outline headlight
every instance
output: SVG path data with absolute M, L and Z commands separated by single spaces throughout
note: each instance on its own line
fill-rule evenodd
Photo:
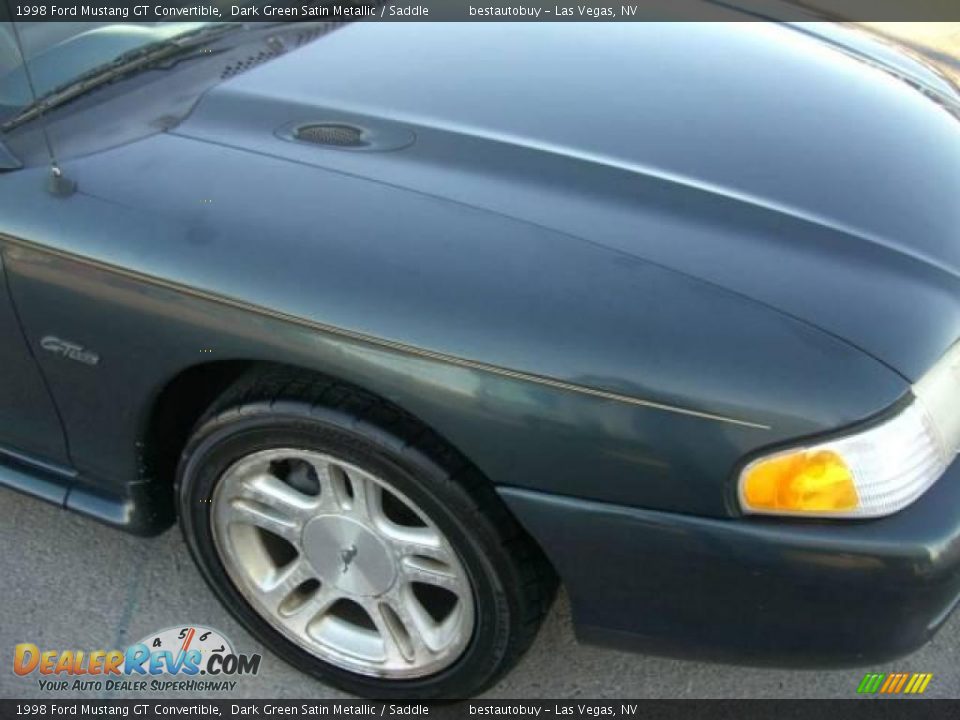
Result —
M 847 436 L 776 453 L 757 459 L 744 468 L 739 479 L 739 500 L 744 513 L 849 518 L 877 517 L 895 513 L 916 500 L 942 475 L 960 450 L 960 344 L 956 344 L 913 388 L 914 399 L 904 410 L 884 422 Z

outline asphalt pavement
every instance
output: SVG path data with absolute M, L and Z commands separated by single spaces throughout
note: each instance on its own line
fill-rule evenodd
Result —
M 222 609 L 200 577 L 176 528 L 152 540 L 133 537 L 12 491 L 0 490 L 0 698 L 65 698 L 144 697 L 132 693 L 97 691 L 53 695 L 39 689 L 36 674 L 23 678 L 11 672 L 14 645 L 28 641 L 44 649 L 120 649 L 156 631 L 178 625 L 201 625 L 219 630 L 232 641 L 237 652 L 263 654 L 259 675 L 240 679 L 235 691 L 220 698 L 342 698 L 347 697 L 297 671 L 265 650 Z M 853 698 L 864 672 L 933 672 L 925 698 L 960 698 L 960 615 L 955 616 L 929 645 L 902 661 L 859 669 L 815 671 L 746 668 L 629 654 L 578 644 L 573 636 L 568 603 L 561 594 L 532 648 L 513 671 L 487 694 L 491 697 L 524 699 L 589 698 Z M 197 699 L 194 693 L 184 693 L 182 699 Z

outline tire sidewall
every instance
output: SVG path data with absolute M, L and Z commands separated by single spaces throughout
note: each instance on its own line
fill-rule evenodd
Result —
M 309 416 L 287 412 L 263 411 L 232 419 L 216 418 L 204 424 L 195 434 L 183 454 L 177 478 L 177 493 L 181 528 L 201 574 L 231 614 L 264 645 L 288 663 L 320 679 L 355 694 L 399 699 L 456 698 L 471 694 L 488 683 L 509 653 L 510 637 L 516 630 L 518 603 L 511 592 L 516 582 L 495 531 L 478 512 L 468 493 L 451 479 L 435 461 L 376 427 L 362 424 L 346 413 L 313 409 Z M 333 455 L 384 480 L 418 505 L 449 539 L 467 573 L 473 593 L 475 620 L 472 637 L 460 658 L 439 673 L 421 678 L 395 680 L 363 676 L 334 666 L 292 643 L 254 610 L 232 582 L 216 550 L 211 519 L 212 498 L 217 482 L 234 462 L 251 453 L 278 447 L 295 447 Z

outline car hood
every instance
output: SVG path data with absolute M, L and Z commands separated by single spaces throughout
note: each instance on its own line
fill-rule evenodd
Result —
M 949 106 L 955 106 L 960 99 L 960 90 L 948 75 L 948 67 L 944 67 L 946 59 L 939 63 L 927 53 L 922 53 L 897 40 L 858 27 L 822 22 L 792 23 L 792 29 L 823 41 L 865 63 L 873 65 L 894 77 L 914 86 L 932 98 Z M 951 61 L 955 65 L 960 64 L 960 57 Z
M 911 379 L 919 377 L 960 335 L 960 115 L 946 87 L 934 92 L 904 72 L 892 72 L 890 58 L 873 57 L 794 28 L 753 22 L 739 24 L 707 23 L 592 25 L 564 24 L 355 24 L 219 85 L 171 132 L 318 166 L 452 200 L 553 229 L 695 277 L 793 316 L 847 341 Z M 296 141 L 294 128 L 309 123 L 354 124 L 369 144 L 350 150 Z

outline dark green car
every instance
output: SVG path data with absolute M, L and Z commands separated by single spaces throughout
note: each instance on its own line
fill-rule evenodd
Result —
M 578 634 L 586 641 L 744 662 L 804 665 L 859 664 L 904 654 L 931 638 L 960 598 L 960 99 L 950 81 L 916 59 L 850 30 L 824 25 L 637 23 L 596 28 L 574 24 L 2 24 L 0 32 L 0 483 L 138 534 L 159 533 L 178 521 L 203 575 L 223 603 L 264 646 L 300 669 L 357 694 L 411 698 L 454 697 L 480 692 L 511 666 L 532 640 L 560 581 L 569 593 Z

